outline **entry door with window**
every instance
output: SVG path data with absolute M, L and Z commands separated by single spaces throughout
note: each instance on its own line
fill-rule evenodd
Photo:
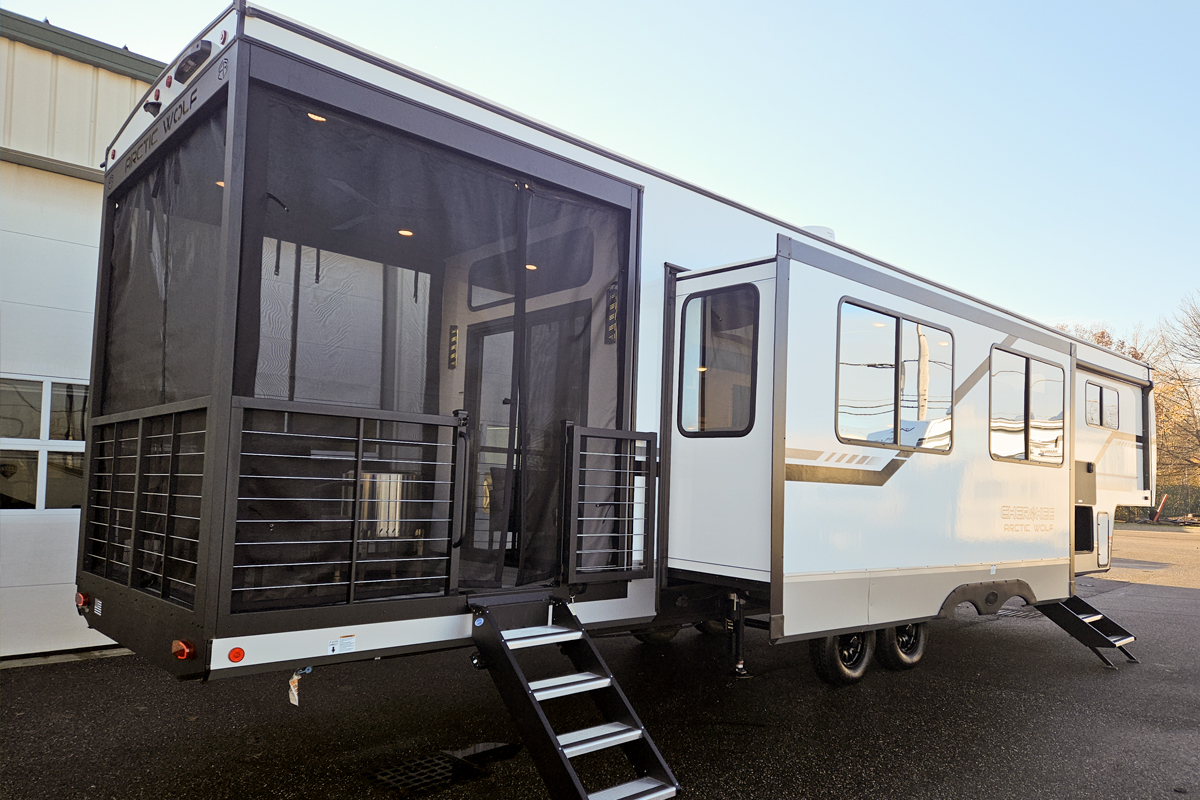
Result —
M 675 317 L 676 335 L 675 398 L 671 432 L 671 470 L 669 567 L 677 570 L 729 576 L 745 580 L 770 582 L 774 348 L 776 265 L 773 261 L 705 274 L 684 274 L 677 279 Z

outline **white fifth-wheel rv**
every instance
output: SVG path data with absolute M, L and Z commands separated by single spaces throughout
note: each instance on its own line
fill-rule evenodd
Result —
M 1152 504 L 1155 459 L 1150 368 L 735 203 L 241 0 L 198 36 L 155 82 L 108 149 L 77 603 L 88 624 L 181 678 L 213 678 L 468 646 L 492 675 L 554 797 L 673 797 L 677 782 L 591 641 L 599 629 L 663 639 L 687 624 L 727 629 L 738 649 L 745 625 L 764 630 L 774 643 L 807 641 L 820 678 L 835 685 L 858 681 L 872 658 L 895 670 L 915 666 L 926 647 L 926 623 L 967 602 L 986 614 L 1019 597 L 1100 655 L 1125 650 L 1134 637 L 1074 596 L 1075 576 L 1108 569 L 1115 507 Z M 572 759 L 619 745 L 632 779 L 609 788 L 586 785 Z M 555 731 L 546 709 L 568 697 L 594 701 L 604 722 L 582 730 Z M 557 643 L 570 663 L 558 677 L 530 680 L 522 670 L 521 649 Z

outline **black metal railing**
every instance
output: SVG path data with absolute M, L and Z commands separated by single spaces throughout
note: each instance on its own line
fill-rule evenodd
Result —
M 563 520 L 566 534 L 564 545 L 564 572 L 567 583 L 583 583 L 602 580 L 631 579 L 650 576 L 657 474 L 657 438 L 655 434 L 580 427 L 566 421 L 564 425 L 565 469 Z
M 446 595 L 453 584 L 454 541 L 461 527 L 462 503 L 457 488 L 463 485 L 466 453 L 460 417 L 389 414 L 386 418 L 284 410 L 274 402 L 259 406 L 247 401 L 243 414 L 232 586 L 231 610 L 236 613 Z
M 93 426 L 89 496 L 84 561 L 84 570 L 191 609 L 194 605 L 201 531 L 201 502 L 205 460 L 207 408 L 194 408 L 171 413 L 157 413 Z

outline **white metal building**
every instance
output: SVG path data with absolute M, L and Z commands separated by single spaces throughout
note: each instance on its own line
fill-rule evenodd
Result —
M 109 142 L 163 65 L 157 61 L 6 11 L 0 12 L 0 254 L 0 520 L 0 657 L 104 645 L 110 640 L 87 627 L 72 603 L 82 487 L 83 413 L 87 403 L 101 209 L 104 152 Z

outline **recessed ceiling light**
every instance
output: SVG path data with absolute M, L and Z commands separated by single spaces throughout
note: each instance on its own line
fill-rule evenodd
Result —
M 310 112 L 307 115 L 311 120 L 319 122 L 325 122 L 328 120 L 324 117 Z
M 705 366 L 700 366 L 696 368 L 698 372 L 706 372 L 708 368 Z
M 530 264 L 526 264 L 525 266 L 527 270 L 536 270 L 538 269 L 536 265 Z
M 875 322 L 877 323 L 873 323 L 875 327 L 877 327 L 881 328 L 886 326 L 886 323 L 880 322 Z
M 949 346 L 949 342 L 947 341 L 942 341 L 938 342 L 939 346 Z
M 398 231 L 400 236 L 410 237 L 414 235 L 412 231 L 406 229 L 402 229 Z

